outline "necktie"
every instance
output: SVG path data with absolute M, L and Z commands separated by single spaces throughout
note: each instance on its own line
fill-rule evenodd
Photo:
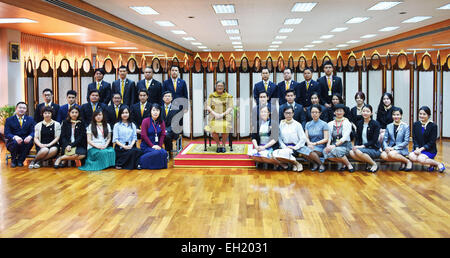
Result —
M 22 121 L 22 117 L 19 117 L 20 128 L 21 127 L 22 127 L 23 122 Z
M 143 117 L 144 109 L 144 104 L 141 103 L 141 117 Z
M 306 88 L 308 91 L 309 87 L 309 82 L 306 82 Z
M 149 85 L 149 81 L 146 80 L 146 88 L 148 91 Z
M 93 112 L 95 112 L 96 106 L 97 105 L 93 104 Z
M 267 82 L 264 82 L 265 90 L 266 92 L 268 88 L 268 86 Z
M 332 79 L 328 78 L 328 85 L 329 91 L 331 91 L 332 83 L 331 85 L 331 80 Z
M 50 105 L 47 103 L 45 103 L 45 106 L 48 107 Z
M 121 91 L 122 99 L 121 103 L 123 103 L 124 95 L 124 82 L 122 79 L 121 87 Z
M 168 110 L 168 106 L 166 106 L 165 109 L 165 114 L 167 118 Z
M 119 109 L 117 105 L 115 108 L 116 118 L 118 118 L 118 113 Z
M 286 81 L 286 90 L 289 90 L 290 82 L 288 81 Z
M 97 90 L 99 90 L 100 86 L 100 82 L 97 82 Z
M 174 92 L 176 92 L 176 86 L 177 82 L 176 79 L 173 83 L 174 87 Z

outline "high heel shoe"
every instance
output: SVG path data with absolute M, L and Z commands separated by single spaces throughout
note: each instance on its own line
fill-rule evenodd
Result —
M 374 173 L 375 173 L 379 170 L 379 166 L 377 164 L 377 168 L 374 170 L 372 170 L 372 167 L 369 171 L 369 172 Z
M 439 168 L 438 172 L 439 171 L 441 173 L 443 173 L 445 170 L 446 169 L 444 164 L 442 163 L 441 162 L 442 168 Z

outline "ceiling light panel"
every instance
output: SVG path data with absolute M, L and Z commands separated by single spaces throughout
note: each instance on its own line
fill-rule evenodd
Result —
M 159 14 L 159 13 L 155 11 L 155 10 L 148 6 L 130 6 L 130 8 L 142 15 L 155 15 Z
M 386 10 L 391 8 L 403 2 L 380 2 L 376 4 L 367 10 L 372 11 Z
M 295 3 L 291 10 L 291 12 L 309 12 L 318 4 L 315 2 L 297 2 L 299 3 Z

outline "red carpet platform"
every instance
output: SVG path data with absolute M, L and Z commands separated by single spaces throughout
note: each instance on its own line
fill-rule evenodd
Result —
M 255 162 L 249 158 L 248 153 L 252 148 L 251 142 L 233 142 L 233 152 L 230 152 L 229 146 L 227 146 L 227 153 L 216 153 L 216 145 L 212 143 L 212 146 L 207 145 L 207 151 L 204 151 L 204 142 L 199 141 L 197 142 L 192 142 L 181 151 L 174 159 L 174 167 L 234 167 L 232 168 L 241 167 L 255 167 Z

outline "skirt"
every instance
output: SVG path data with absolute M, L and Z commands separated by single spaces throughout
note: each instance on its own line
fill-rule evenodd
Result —
M 77 146 L 76 147 L 72 147 L 72 148 L 76 148 L 75 154 L 80 155 L 87 155 L 87 151 L 85 147 L 81 147 Z M 62 156 L 65 155 L 65 147 L 64 149 L 61 145 L 61 154 Z
M 323 146 L 325 145 L 317 145 L 313 147 L 315 148 L 311 149 L 306 145 L 302 147 L 298 150 L 299 153 L 307 156 L 311 154 L 310 153 L 314 151 L 322 153 L 325 147 Z
M 334 148 L 333 150 L 328 153 L 325 153 L 324 151 L 324 157 L 325 159 L 334 158 L 341 158 L 345 156 L 349 153 L 352 148 L 352 143 L 349 141 L 347 141 L 347 142 L 339 146 Z
M 141 155 L 141 150 L 134 146 L 132 149 L 128 150 L 123 149 L 116 145 L 114 150 L 115 150 L 116 159 L 115 161 L 115 165 L 124 169 L 132 170 L 137 168 L 139 164 L 139 159 Z
M 434 157 L 438 154 L 436 153 L 431 153 L 427 151 L 422 151 L 421 154 L 423 154 L 427 156 L 428 158 L 433 159 L 434 159 Z
M 109 147 L 103 150 L 102 150 L 94 148 L 89 149 L 87 155 L 87 157 L 83 166 L 79 167 L 80 170 L 87 171 L 97 171 L 102 170 L 115 165 L 115 152 L 113 148 Z
M 142 169 L 166 169 L 167 167 L 168 159 L 167 161 L 168 154 L 166 150 L 161 148 L 160 150 L 156 150 L 152 148 L 145 145 L 141 145 L 141 148 L 142 154 L 140 157 L 139 162 L 141 166 Z
M 359 150 L 363 153 L 369 155 L 372 159 L 376 159 L 380 157 L 381 153 L 378 149 L 366 148 L 360 148 Z
M 269 148 L 259 152 L 255 149 L 252 149 L 251 154 L 250 152 L 250 156 L 260 157 L 267 158 L 271 158 L 272 156 L 273 149 L 271 148 Z
M 55 147 L 57 148 L 57 153 L 59 153 L 60 147 L 58 143 L 57 143 L 53 145 L 48 149 Z M 41 148 L 36 145 L 35 144 L 36 152 L 37 154 L 39 152 Z

